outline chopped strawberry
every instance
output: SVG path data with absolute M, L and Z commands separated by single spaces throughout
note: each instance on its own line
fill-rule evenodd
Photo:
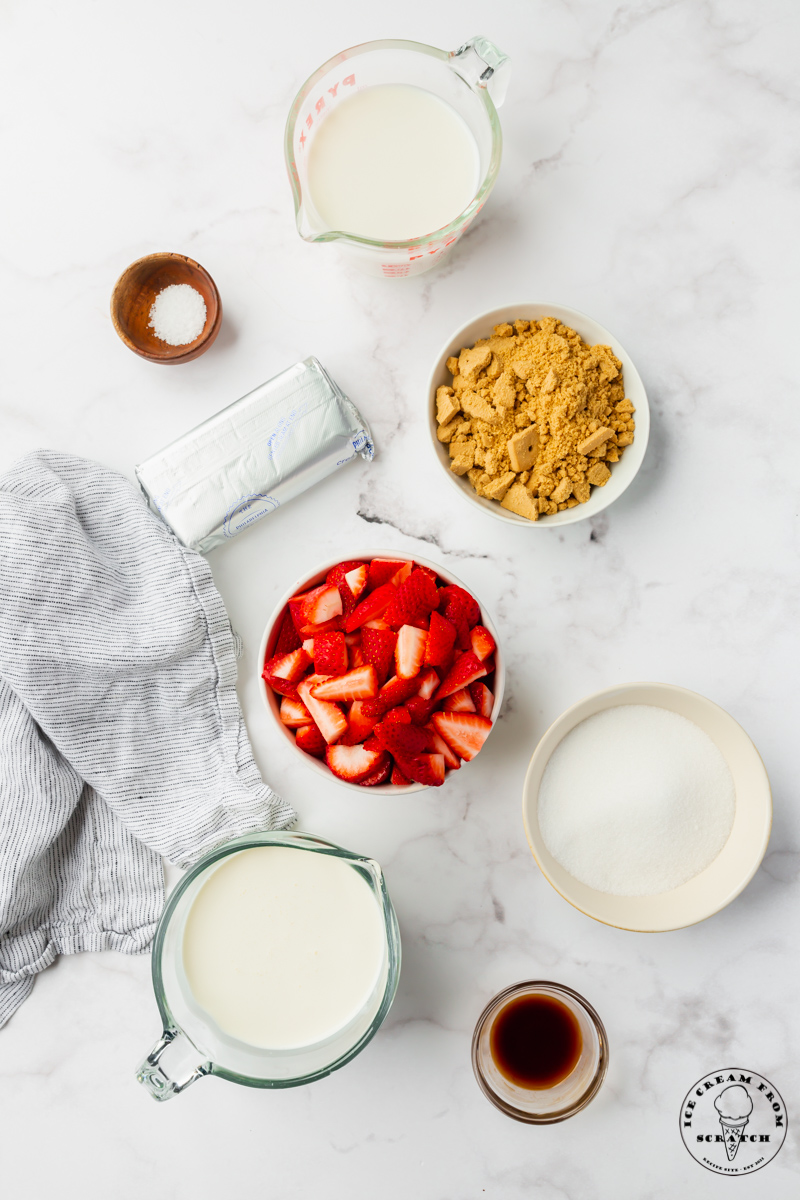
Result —
M 366 787 L 376 786 L 387 782 L 393 769 L 393 761 L 390 755 L 386 754 L 383 762 L 378 766 L 367 776 L 359 781 L 361 786 Z
M 384 748 L 382 742 L 372 733 L 363 743 L 364 748 L 370 751 L 382 751 Z
M 411 723 L 407 724 L 399 722 L 381 722 L 375 728 L 374 735 L 383 747 L 399 759 L 416 756 L 431 750 L 432 740 L 429 731 Z
M 432 718 L 432 723 L 437 732 L 441 735 L 455 753 L 465 760 L 470 761 L 480 750 L 492 727 L 492 721 L 476 713 L 456 712 L 435 712 Z
M 346 631 L 351 632 L 369 621 L 382 616 L 392 601 L 396 593 L 396 589 L 390 584 L 385 584 L 369 594 L 359 603 L 347 619 L 346 626 Z
M 302 620 L 305 625 L 324 623 L 333 618 L 341 615 L 343 610 L 341 596 L 337 587 L 331 584 L 325 583 L 313 589 L 304 596 L 300 611 Z
M 325 760 L 332 773 L 346 782 L 359 783 L 370 775 L 379 766 L 383 763 L 385 752 L 381 751 L 370 751 L 361 746 L 328 745 L 325 755 Z
M 480 610 L 477 603 L 469 593 L 456 585 L 450 585 L 439 590 L 438 603 L 438 609 L 456 627 L 458 643 L 461 648 L 466 649 L 470 648 L 470 628 L 476 624 L 480 618 Z
M 397 636 L 390 627 L 380 628 L 374 627 L 379 623 L 368 623 L 363 626 L 361 632 L 361 650 L 366 662 L 371 662 L 375 668 L 380 683 L 385 682 L 393 663 L 395 647 Z
M 425 663 L 431 666 L 447 668 L 451 661 L 457 633 L 455 626 L 446 618 L 434 611 L 430 617 L 430 627 L 426 644 Z
M 417 695 L 425 699 L 430 699 L 439 686 L 440 680 L 439 676 L 433 668 L 428 668 L 420 677 L 420 684 Z
M 338 585 L 338 579 L 343 578 L 349 572 L 359 567 L 366 565 L 363 560 L 346 560 L 339 563 L 334 567 L 330 569 L 326 577 L 326 583 L 331 584 Z
M 423 572 L 428 575 L 434 584 L 437 584 L 438 575 L 430 568 L 415 563 L 414 570 Z
M 483 682 L 477 681 L 469 685 L 469 692 L 475 706 L 475 710 L 481 715 L 487 718 L 491 718 L 494 704 L 494 695 Z
M 344 577 L 346 583 L 355 600 L 358 600 L 366 587 L 368 574 L 368 569 L 366 564 L 362 563 L 346 573 Z
M 477 708 L 472 698 L 470 691 L 466 688 L 462 688 L 445 698 L 443 707 L 445 711 L 457 711 L 476 712 Z
M 348 655 L 348 669 L 353 670 L 364 665 L 366 661 L 361 647 L 357 645 L 349 648 Z
M 361 593 L 366 582 L 367 568 L 366 564 L 356 559 L 338 564 L 328 572 L 325 583 L 338 588 L 342 603 L 342 614 L 347 618 L 356 606 L 357 596 Z M 351 576 L 357 588 L 357 593 L 348 581 L 348 575 Z M 358 586 L 359 572 L 362 572 L 363 580 L 360 586 Z
M 298 728 L 296 732 L 296 743 L 298 747 L 314 757 L 324 758 L 327 744 L 317 725 L 313 723 Z
M 436 700 L 441 700 L 486 675 L 487 671 L 485 667 L 470 650 L 463 654 L 454 664 L 446 676 L 435 695 Z
M 300 699 L 297 684 L 270 675 L 265 668 L 262 673 L 262 677 L 267 684 L 277 693 L 284 697 L 297 701 Z
M 309 657 L 313 659 L 313 647 L 314 645 L 313 638 L 306 638 L 302 643 L 302 647 L 309 656 Z
M 311 638 L 327 632 L 344 630 L 344 621 L 342 617 L 338 616 L 319 624 L 302 624 L 300 627 L 300 634 L 305 638 Z
M 420 571 L 412 573 L 397 589 L 396 594 L 386 610 L 385 618 L 393 627 L 397 628 L 412 621 L 429 616 L 430 612 L 437 606 L 438 595 L 437 588 L 428 575 Z
M 378 695 L 379 687 L 377 676 L 373 664 L 366 664 L 340 676 L 327 679 L 314 685 L 312 692 L 314 699 L 326 701 L 348 701 L 372 699 Z
M 350 647 L 362 644 L 361 643 L 361 635 L 360 630 L 352 633 L 346 633 L 344 636 L 346 645 Z
M 290 612 L 287 608 L 284 613 L 280 627 L 280 631 L 273 650 L 273 656 L 279 656 L 290 652 L 300 646 L 301 640 Z
M 413 781 L 429 786 L 439 786 L 444 783 L 445 773 L 445 761 L 442 754 L 432 753 L 434 754 L 424 754 L 405 759 L 398 759 L 398 765 L 403 773 Z
M 399 678 L 408 679 L 418 676 L 423 660 L 427 636 L 425 632 L 411 625 L 402 625 L 398 633 L 395 654 L 396 673 Z
M 391 785 L 407 787 L 411 782 L 408 776 L 405 775 L 398 765 L 394 763 L 391 774 L 391 781 L 390 779 Z
M 312 690 L 316 684 L 323 682 L 325 677 L 316 675 L 311 675 L 302 680 L 297 686 L 300 698 L 311 714 L 327 743 L 334 743 L 347 730 L 347 720 L 342 711 L 337 704 L 319 699 L 312 695 Z
M 347 715 L 348 726 L 346 732 L 339 738 L 339 744 L 352 745 L 362 743 L 372 732 L 378 718 L 366 716 L 363 711 L 364 701 L 357 700 L 352 702 Z
M 411 723 L 412 718 L 409 712 L 405 706 L 398 706 L 388 711 L 382 720 L 384 724 L 398 723 L 407 724 Z
M 493 656 L 486 660 L 485 659 L 484 665 L 487 671 L 487 675 L 491 675 L 495 671 L 496 667 L 495 657 Z
M 496 648 L 496 642 L 489 630 L 480 625 L 476 625 L 471 631 L 470 635 L 470 639 L 472 650 L 480 661 L 486 661 Z
M 395 587 L 399 587 L 410 575 L 415 567 L 412 561 L 405 561 L 390 581 Z
M 448 744 L 441 736 L 432 725 L 426 726 L 432 736 L 432 750 L 436 753 L 441 753 L 444 757 L 446 769 L 454 770 L 459 769 L 461 765 L 461 761 Z
M 343 675 L 348 669 L 348 655 L 343 632 L 331 632 L 321 634 L 313 639 L 314 649 L 314 669 L 316 673 L 326 675 Z
M 416 724 L 421 725 L 426 725 L 430 718 L 436 706 L 436 702 L 430 699 L 426 699 L 419 696 L 412 696 L 405 704 L 405 708 L 411 716 L 411 720 Z
M 293 700 L 284 696 L 281 701 L 280 710 L 280 721 L 288 727 L 296 728 L 313 723 L 313 718 L 304 704 L 298 700 Z
M 376 698 L 365 702 L 365 714 L 374 715 L 379 718 L 390 709 L 402 704 L 414 694 L 418 686 L 417 680 L 403 680 L 395 676 L 384 685 Z
M 306 622 L 303 613 L 303 605 L 308 593 L 304 593 L 292 598 L 288 602 L 288 606 L 292 620 L 299 634 L 302 627 Z
M 376 558 L 370 563 L 368 575 L 368 586 L 371 591 L 392 581 L 395 575 L 399 574 L 406 567 L 410 570 L 413 565 L 406 560 L 380 559 Z
M 302 647 L 301 647 L 284 655 L 273 658 L 264 663 L 264 672 L 270 676 L 294 683 L 301 678 L 312 661 Z

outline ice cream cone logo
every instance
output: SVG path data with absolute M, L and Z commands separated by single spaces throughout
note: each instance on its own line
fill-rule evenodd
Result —
M 768 1165 L 779 1151 L 786 1137 L 788 1118 L 783 1100 L 775 1085 L 756 1072 L 736 1067 L 711 1072 L 696 1082 L 685 1097 L 680 1112 L 680 1131 L 685 1146 L 694 1159 L 709 1171 L 727 1176 L 753 1173 Z
M 744 1085 L 733 1085 L 726 1088 L 716 1097 L 714 1104 L 719 1115 L 728 1161 L 734 1160 L 753 1109 L 753 1101 Z

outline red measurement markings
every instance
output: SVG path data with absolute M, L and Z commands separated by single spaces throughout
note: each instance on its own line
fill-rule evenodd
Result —
M 332 87 L 327 89 L 333 100 L 336 96 L 339 86 L 344 86 L 355 87 L 355 74 L 350 74 Z M 324 96 L 320 96 L 315 102 L 314 107 L 317 115 L 321 114 L 326 105 L 326 101 Z M 309 113 L 305 118 L 305 126 L 311 131 L 314 121 L 313 114 Z M 304 147 L 307 140 L 306 131 L 301 129 L 299 140 L 300 146 Z

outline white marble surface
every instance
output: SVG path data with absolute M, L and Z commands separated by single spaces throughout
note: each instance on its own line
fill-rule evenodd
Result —
M 59 961 L 0 1035 L 0 1180 L 7 1196 L 331 1198 L 612 1200 L 741 1194 L 778 1200 L 796 1195 L 800 1106 L 797 1020 L 800 833 L 797 806 L 796 336 L 790 314 L 798 277 L 796 70 L 800 13 L 794 0 L 542 0 L 494 5 L 408 1 L 388 17 L 381 5 L 143 0 L 137 6 L 9 0 L 0 8 L 2 358 L 0 468 L 39 444 L 95 457 L 129 474 L 137 460 L 296 359 L 314 352 L 366 413 L 381 451 L 373 466 L 353 466 L 210 556 L 214 575 L 246 645 L 240 693 L 264 777 L 295 802 L 306 828 L 376 857 L 384 865 L 403 931 L 404 963 L 398 998 L 381 1034 L 353 1064 L 324 1082 L 285 1093 L 256 1092 L 209 1079 L 160 1107 L 134 1082 L 133 1069 L 159 1032 L 147 957 L 85 956 Z M 773 782 L 776 820 L 767 860 L 746 892 L 721 915 L 684 932 L 644 937 L 600 926 L 569 907 L 541 877 L 526 848 L 519 811 L 522 777 L 538 735 L 565 706 L 590 691 L 627 679 L 668 680 L 708 694 L 741 721 L 761 751 Z M 316 782 L 268 727 L 256 687 L 256 651 L 263 624 L 279 593 L 316 561 L 366 543 L 440 559 L 477 590 L 500 624 L 510 665 L 505 712 L 485 754 L 440 792 L 388 803 Z M 394 34 L 450 48 L 481 30 L 514 56 L 502 173 L 492 200 L 447 267 L 412 281 L 375 281 L 342 268 L 335 253 L 296 237 L 282 158 L 282 122 L 305 74 L 342 46 Z M 433 471 L 424 443 L 424 378 L 442 340 L 474 312 L 524 296 L 575 305 L 612 329 L 635 359 L 651 395 L 654 429 L 643 471 L 624 497 L 598 519 L 558 532 L 515 530 L 471 513 Z M 521 977 L 555 978 L 584 992 L 605 1019 L 612 1049 L 607 1085 L 587 1111 L 563 1125 L 533 1130 L 505 1119 L 485 1102 L 472 1078 L 468 1047 L 475 1018 L 494 991 Z M 223 296 L 225 323 L 216 346 L 198 362 L 168 370 L 137 360 L 115 336 L 107 311 L 112 282 L 130 260 L 159 248 L 187 252 L 211 269 Z M 778 1159 L 758 1175 L 726 1185 L 692 1162 L 678 1138 L 678 1105 L 694 1079 L 722 1065 L 748 1066 L 773 1080 L 789 1105 L 790 1136 Z

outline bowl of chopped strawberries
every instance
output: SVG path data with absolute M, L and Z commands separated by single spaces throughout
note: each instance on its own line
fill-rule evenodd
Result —
M 496 630 L 488 614 L 466 587 L 448 571 L 431 562 L 372 552 L 323 564 L 296 585 L 279 603 L 265 629 L 259 656 L 263 699 L 284 738 L 312 769 L 351 788 L 368 788 L 383 794 L 404 794 L 438 786 L 479 753 L 497 718 L 502 701 L 505 672 Z

